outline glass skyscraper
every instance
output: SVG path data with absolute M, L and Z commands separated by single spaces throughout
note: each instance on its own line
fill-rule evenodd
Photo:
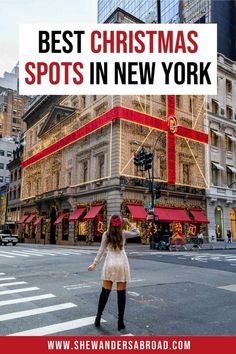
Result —
M 98 23 L 102 23 L 115 11 L 117 7 L 119 7 L 129 13 L 136 17 L 144 22 L 157 22 L 157 7 L 158 1 L 156 0 L 102 0 L 98 0 Z
M 236 0 L 219 1 L 211 0 L 127 0 L 98 0 L 98 22 L 103 22 L 119 7 L 144 22 L 151 23 L 218 23 L 218 51 L 230 59 L 236 61 Z

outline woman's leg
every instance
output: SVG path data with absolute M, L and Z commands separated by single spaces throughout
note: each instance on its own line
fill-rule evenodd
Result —
M 110 281 L 105 281 L 107 280 L 103 281 L 103 285 L 102 290 L 100 294 L 98 305 L 98 309 L 94 325 L 97 327 L 101 326 L 100 325 L 101 317 L 104 309 L 106 305 L 108 299 L 112 288 L 112 282 Z
M 124 329 L 125 328 L 124 321 L 124 316 L 126 300 L 126 282 L 117 282 L 117 295 L 118 313 L 118 330 Z

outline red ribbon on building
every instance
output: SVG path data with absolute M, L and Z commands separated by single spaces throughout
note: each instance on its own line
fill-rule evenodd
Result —
M 189 139 L 197 142 L 207 144 L 208 142 L 208 136 L 206 133 L 179 125 L 174 126 L 174 122 L 178 123 L 174 115 L 175 111 L 175 96 L 167 96 L 167 120 L 163 120 L 144 113 L 139 112 L 123 107 L 115 107 L 64 137 L 55 143 L 35 154 L 22 162 L 22 167 L 25 168 L 58 151 L 74 143 L 87 135 L 88 135 L 103 127 L 116 119 L 123 120 L 143 125 L 161 131 L 166 132 L 167 136 L 167 150 L 168 184 L 175 184 L 176 178 L 176 136 Z

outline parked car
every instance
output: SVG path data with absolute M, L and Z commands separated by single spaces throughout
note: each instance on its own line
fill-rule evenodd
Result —
M 8 229 L 4 229 L 6 230 L 0 230 L 0 245 L 8 245 L 6 244 L 11 243 L 15 246 L 18 242 L 18 236 L 14 234 L 12 234 L 12 231 Z

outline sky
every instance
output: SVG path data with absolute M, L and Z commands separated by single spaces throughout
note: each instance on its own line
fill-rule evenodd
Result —
M 0 78 L 5 71 L 11 72 L 12 69 L 18 61 L 18 25 L 26 23 L 73 23 L 77 24 L 82 23 L 97 23 L 97 0 L 0 0 Z

